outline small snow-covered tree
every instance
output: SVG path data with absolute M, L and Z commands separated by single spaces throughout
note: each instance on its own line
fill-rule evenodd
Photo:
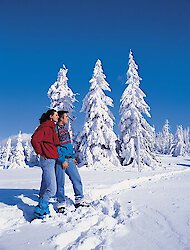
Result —
M 28 141 L 26 141 L 24 147 L 24 152 L 26 163 L 29 163 L 31 159 L 32 147 L 30 146 Z
M 170 131 L 169 121 L 167 120 L 166 120 L 164 125 L 163 128 L 162 132 L 163 144 L 163 154 L 170 154 L 173 143 L 173 135 Z
M 124 91 L 121 98 L 120 113 L 121 118 L 119 123 L 120 131 L 120 139 L 121 145 L 120 154 L 122 165 L 130 165 L 134 167 L 138 167 L 139 172 L 145 166 L 151 167 L 153 170 L 157 164 L 157 161 L 153 152 L 152 145 L 154 138 L 154 129 L 148 123 L 145 119 L 143 115 L 146 115 L 147 117 L 151 117 L 149 112 L 150 108 L 144 100 L 146 96 L 143 92 L 139 87 L 141 79 L 138 74 L 138 67 L 133 57 L 132 51 L 130 49 L 129 60 L 129 68 L 127 72 L 127 87 Z
M 25 160 L 24 149 L 22 145 L 22 138 L 21 131 L 20 131 L 17 138 L 17 143 L 15 148 L 13 152 L 12 161 L 10 165 L 9 164 L 9 168 L 26 168 L 27 166 L 25 162 Z
M 11 151 L 11 138 L 9 137 L 5 146 L 2 147 L 0 157 L 0 165 L 1 165 L 3 169 L 7 169 L 10 163 Z
M 187 154 L 186 149 L 186 145 L 184 140 L 184 136 L 183 129 L 182 125 L 178 125 L 180 126 L 177 126 L 177 128 L 174 140 L 175 144 L 174 145 L 173 152 L 173 156 L 186 156 Z
M 188 126 L 185 130 L 184 128 L 184 142 L 186 146 L 185 145 L 185 150 L 189 156 L 190 154 L 190 129 Z
M 155 152 L 158 153 L 163 154 L 164 149 L 163 148 L 163 136 L 162 132 L 158 132 L 157 134 L 156 132 L 155 145 Z
M 57 81 L 52 85 L 51 86 L 48 91 L 48 98 L 49 96 L 51 102 L 49 107 L 58 111 L 64 110 L 69 112 L 69 116 L 71 120 L 74 120 L 74 114 L 73 116 L 74 106 L 74 102 L 77 101 L 75 97 L 76 96 L 68 85 L 68 81 L 67 74 L 68 70 L 64 64 L 63 66 L 59 71 L 57 79 Z M 72 139 L 72 125 L 69 120 L 69 129 Z
M 79 156 L 81 163 L 90 166 L 97 165 L 110 166 L 112 163 L 115 167 L 120 165 L 116 151 L 116 142 L 117 138 L 113 130 L 114 121 L 114 117 L 110 110 L 109 110 L 108 106 L 113 107 L 113 102 L 111 98 L 105 95 L 104 91 L 111 91 L 111 90 L 102 69 L 101 61 L 97 60 L 93 73 L 92 79 L 90 81 L 91 86 L 89 91 L 85 97 L 83 103 L 81 111 L 86 113 L 84 125 L 82 131 L 78 137 L 79 149 Z
M 171 154 L 173 149 L 174 137 L 172 133 L 170 131 L 169 121 L 167 120 L 166 120 L 161 133 L 160 131 L 156 136 L 156 149 L 155 151 L 161 154 Z

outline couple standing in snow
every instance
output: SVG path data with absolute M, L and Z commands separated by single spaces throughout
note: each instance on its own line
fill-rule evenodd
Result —
M 43 218 L 45 215 L 50 213 L 49 208 L 49 199 L 56 195 L 58 203 L 57 204 L 58 212 L 64 212 L 65 208 L 65 172 L 69 177 L 73 186 L 75 197 L 75 207 L 84 206 L 88 206 L 88 204 L 84 201 L 83 188 L 81 180 L 76 164 L 75 153 L 71 141 L 69 132 L 67 128 L 68 118 L 67 111 L 58 111 L 51 109 L 42 115 L 40 119 L 40 124 L 32 136 L 31 142 L 34 149 L 37 154 L 40 158 L 40 165 L 42 169 L 42 178 L 40 190 L 39 195 L 39 201 L 38 205 L 34 208 L 34 214 L 35 218 Z

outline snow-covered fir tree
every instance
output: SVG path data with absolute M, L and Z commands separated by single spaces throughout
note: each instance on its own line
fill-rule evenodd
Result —
M 184 136 L 184 140 L 185 146 L 186 147 L 185 150 L 189 156 L 190 154 L 190 129 L 188 126 L 185 130 L 184 128 L 184 134 L 183 132 Z
M 163 143 L 164 145 L 163 140 L 163 136 L 162 132 L 158 132 L 157 134 L 156 132 L 155 145 L 155 152 L 158 153 L 163 154 L 164 149 L 163 148 Z
M 68 70 L 64 64 L 63 67 L 59 70 L 57 80 L 53 85 L 52 84 L 48 91 L 48 97 L 49 97 L 51 102 L 50 107 L 51 108 L 57 110 L 57 111 L 64 110 L 68 111 L 70 115 L 72 114 L 74 107 L 73 103 L 76 101 L 75 95 L 76 96 L 68 85 L 68 81 L 67 74 Z
M 150 151 L 155 152 L 156 142 L 156 130 L 154 125 L 152 126 L 153 130 L 153 134 L 151 138 L 152 139 L 151 142 L 151 148 L 152 150 Z
M 30 146 L 28 141 L 26 141 L 24 147 L 24 151 L 25 159 L 26 163 L 30 163 L 32 150 L 32 147 Z
M 163 136 L 163 143 L 164 141 L 163 148 L 163 154 L 170 154 L 171 149 L 173 141 L 173 136 L 170 132 L 169 122 L 170 121 L 166 120 L 164 125 L 163 128 L 162 132 Z
M 78 137 L 78 141 L 79 147 L 78 147 L 81 164 L 84 164 L 88 166 L 110 166 L 112 163 L 115 167 L 120 165 L 116 151 L 116 142 L 117 138 L 113 130 L 114 122 L 114 117 L 110 110 L 109 110 L 108 106 L 113 107 L 113 100 L 109 97 L 105 95 L 104 91 L 111 91 L 111 90 L 102 69 L 101 61 L 97 60 L 93 73 L 92 79 L 90 81 L 91 86 L 89 91 L 85 97 L 83 103 L 81 111 L 86 113 L 84 125 L 82 131 Z
M 182 125 L 179 125 L 178 127 L 177 125 L 177 129 L 175 134 L 174 141 L 173 156 L 186 156 L 187 154 L 187 148 L 184 140 L 184 136 L 183 129 Z
M 17 143 L 15 148 L 13 152 L 12 159 L 12 161 L 10 165 L 9 164 L 9 168 L 24 168 L 28 167 L 25 162 L 24 148 L 23 147 L 22 142 L 22 138 L 21 131 L 20 131 L 17 138 Z
M 162 154 L 171 154 L 173 149 L 174 137 L 172 133 L 170 131 L 169 121 L 167 120 L 166 120 L 162 130 L 162 132 L 158 133 L 156 136 L 156 147 L 155 151 Z
M 5 146 L 2 147 L 0 157 L 0 165 L 3 169 L 7 169 L 9 167 L 10 163 L 11 153 L 12 155 L 11 150 L 11 138 L 9 137 Z
M 68 85 L 68 81 L 67 74 L 68 70 L 64 64 L 63 67 L 59 70 L 57 78 L 57 81 L 52 85 L 51 86 L 48 91 L 48 98 L 49 96 L 51 102 L 49 107 L 58 111 L 64 110 L 69 112 L 69 118 L 70 118 L 72 122 L 74 119 L 73 110 L 74 112 L 74 102 L 77 101 L 75 97 L 77 97 L 76 96 Z M 69 122 L 69 129 L 72 139 L 72 125 L 70 121 Z
M 149 112 L 150 108 L 144 100 L 146 96 L 143 92 L 139 87 L 141 79 L 138 74 L 138 67 L 133 57 L 132 51 L 130 49 L 129 58 L 129 67 L 127 73 L 127 80 L 126 82 L 127 86 L 122 95 L 120 102 L 121 102 L 120 109 L 120 115 L 121 117 L 119 125 L 120 129 L 120 142 L 121 144 L 120 149 L 120 153 L 121 161 L 122 165 L 130 165 L 134 167 L 137 167 L 139 171 L 144 167 L 148 166 L 154 169 L 157 164 L 157 161 L 153 152 L 152 147 L 152 143 L 154 139 L 154 129 L 148 123 L 145 119 L 143 115 L 146 115 L 147 117 L 151 117 Z

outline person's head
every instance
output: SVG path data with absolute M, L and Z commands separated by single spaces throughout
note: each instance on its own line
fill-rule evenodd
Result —
M 68 115 L 68 111 L 58 111 L 58 114 L 59 118 L 58 122 L 63 124 L 67 124 L 69 119 Z
M 59 116 L 58 117 L 58 112 L 56 110 L 52 109 L 49 110 L 45 113 L 43 113 L 40 119 L 38 120 L 40 120 L 40 124 L 41 124 L 46 121 L 49 120 L 53 121 L 54 122 L 58 122 Z

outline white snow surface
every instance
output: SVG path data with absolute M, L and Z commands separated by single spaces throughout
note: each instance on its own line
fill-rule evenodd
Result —
M 31 222 L 34 206 L 37 206 L 38 194 L 41 178 L 41 169 L 38 167 L 23 169 L 0 170 L 0 249 L 4 250 L 51 249 L 89 250 L 90 249 L 138 250 L 177 249 L 190 249 L 190 215 L 189 211 L 190 197 L 187 192 L 190 188 L 190 158 L 165 156 L 160 156 L 163 168 L 153 171 L 144 171 L 140 173 L 135 170 L 129 170 L 125 167 L 121 168 L 94 169 L 82 168 L 79 169 L 83 181 L 86 200 L 92 203 L 89 208 L 81 208 L 75 209 L 73 205 L 74 196 L 71 184 L 68 179 L 66 180 L 67 208 L 67 214 L 60 214 L 56 213 L 55 199 L 53 199 L 50 207 L 51 213 L 51 217 L 42 222 L 38 219 Z

